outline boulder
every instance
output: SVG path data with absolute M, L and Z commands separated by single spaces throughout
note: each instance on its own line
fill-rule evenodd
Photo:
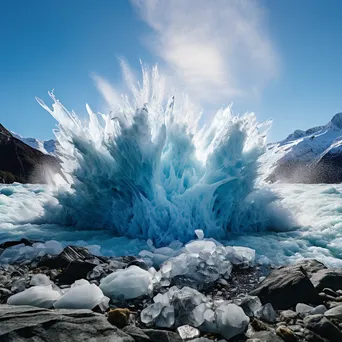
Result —
M 38 266 L 39 267 L 45 266 L 52 269 L 63 269 L 67 267 L 70 263 L 74 261 L 78 261 L 82 262 L 88 260 L 94 259 L 94 256 L 89 252 L 87 248 L 75 246 L 66 246 L 60 254 L 53 256 L 49 255 L 45 255 L 41 260 Z
M 310 315 L 306 317 L 305 316 L 304 322 L 305 328 L 326 339 L 331 342 L 341 342 L 342 340 L 342 333 L 336 325 L 335 325 L 323 315 Z
M 321 291 L 326 288 L 327 288 L 331 289 L 335 291 L 341 289 L 342 289 L 342 269 L 322 269 L 312 275 L 310 279 L 314 286 L 317 290 Z
M 71 261 L 67 267 L 57 278 L 59 284 L 68 284 L 68 285 L 72 284 L 77 280 L 82 279 L 86 279 L 88 273 L 94 269 L 96 265 L 96 264 L 88 262 L 76 261 Z
M 280 268 L 272 271 L 266 279 L 254 290 L 249 295 L 258 296 L 263 304 L 271 303 L 274 308 L 283 310 L 288 309 L 300 302 L 303 303 L 319 303 L 319 298 L 316 290 L 307 275 L 319 271 L 324 265 L 314 260 L 306 260 L 301 263 Z
M 0 305 L 0 341 L 12 342 L 37 341 L 57 341 L 80 342 L 88 341 L 107 342 L 135 342 L 132 337 L 115 327 L 111 325 L 103 315 L 95 313 L 89 310 L 54 310 L 42 309 L 29 306 L 18 306 Z

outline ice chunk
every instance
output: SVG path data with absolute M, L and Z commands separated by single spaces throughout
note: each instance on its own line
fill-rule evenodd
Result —
M 88 281 L 84 279 L 78 279 L 80 280 L 76 280 L 71 286 L 71 288 L 84 285 L 88 285 L 90 284 L 89 281 Z
M 94 284 L 85 284 L 83 285 L 72 286 L 69 291 L 66 292 L 59 300 L 54 303 L 54 308 L 59 309 L 63 308 L 66 309 L 92 309 L 96 306 L 101 303 L 104 298 L 103 293 L 99 287 Z
M 204 238 L 204 234 L 203 230 L 199 229 L 198 229 L 194 231 L 196 232 L 195 233 L 198 239 L 201 240 Z
M 59 299 L 61 295 L 58 291 L 54 290 L 50 284 L 46 286 L 34 286 L 21 292 L 14 295 L 8 298 L 7 304 L 12 305 L 29 305 L 37 307 L 46 308 L 51 308 L 54 302 Z
M 252 317 L 255 315 L 256 311 L 262 307 L 262 304 L 260 300 L 257 296 L 246 296 L 242 301 L 240 305 L 239 305 L 244 311 L 247 316 Z
M 87 276 L 88 279 L 92 279 L 99 278 L 104 272 L 103 267 L 100 265 L 96 265 L 98 266 L 95 266 L 93 270 L 88 273 Z
M 154 302 L 157 303 L 161 303 L 165 305 L 169 305 L 170 303 L 170 302 L 169 298 L 168 293 L 166 293 L 162 294 L 160 293 L 156 295 L 153 299 Z
M 165 328 L 171 328 L 174 324 L 175 320 L 175 316 L 174 307 L 172 306 L 165 306 L 161 311 L 155 321 L 155 325 L 158 327 Z
M 197 254 L 201 252 L 213 252 L 215 249 L 216 245 L 213 241 L 203 240 L 195 240 L 197 241 L 193 241 L 185 245 L 185 248 L 188 253 L 193 253 Z
M 53 240 L 50 240 L 45 242 L 45 251 L 47 254 L 51 254 L 55 255 L 59 254 L 63 251 L 63 247 L 61 243 L 57 241 Z
M 274 309 L 273 308 L 272 304 L 268 303 L 267 304 L 260 308 L 255 312 L 255 316 L 260 319 L 266 322 L 273 323 L 276 321 L 277 315 Z
M 251 249 L 252 248 L 236 246 L 232 248 L 235 250 L 236 254 L 236 258 L 235 262 L 231 261 L 235 264 L 242 267 L 246 267 L 245 268 L 253 266 L 255 261 L 255 250 Z
M 198 327 L 204 322 L 204 314 L 207 309 L 207 305 L 204 303 L 202 303 L 192 310 L 193 324 L 193 326 Z
M 223 305 L 216 309 L 216 321 L 217 327 L 222 336 L 223 336 L 228 340 L 233 337 L 245 331 L 249 323 L 249 317 L 245 315 L 244 311 L 238 306 L 234 304 L 230 304 L 226 305 Z
M 142 310 L 141 315 L 141 321 L 145 324 L 149 326 L 153 325 L 155 321 L 160 314 L 164 307 L 164 306 L 162 303 L 158 302 L 153 304 L 152 304 Z
M 200 334 L 199 330 L 189 325 L 184 325 L 177 328 L 177 331 L 180 336 L 182 340 L 186 340 L 193 339 L 199 336 Z
M 100 287 L 105 295 L 109 297 L 121 299 L 130 299 L 138 297 L 143 295 L 152 293 L 153 289 L 153 277 L 151 273 L 140 268 L 140 267 L 134 265 L 122 270 L 118 270 L 110 274 L 106 277 L 101 280 Z
M 44 274 L 36 274 L 32 276 L 30 283 L 31 286 L 43 285 L 47 285 L 51 284 L 50 278 Z

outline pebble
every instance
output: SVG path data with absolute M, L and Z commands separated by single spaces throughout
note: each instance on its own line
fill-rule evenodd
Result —
M 279 326 L 276 330 L 276 334 L 280 337 L 286 342 L 294 342 L 298 341 L 298 339 L 294 333 L 289 327 L 283 326 Z

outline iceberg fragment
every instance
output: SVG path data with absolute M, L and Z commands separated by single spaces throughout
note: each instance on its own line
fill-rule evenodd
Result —
M 139 297 L 146 294 L 150 294 L 153 289 L 153 275 L 149 272 L 140 268 L 140 267 L 134 265 L 122 270 L 118 270 L 110 274 L 106 277 L 101 280 L 100 287 L 104 294 L 109 297 L 117 299 L 130 299 Z
M 85 284 L 80 284 L 73 286 L 58 300 L 53 304 L 56 309 L 92 309 L 102 302 L 104 298 L 103 293 L 99 287 L 94 284 L 89 284 L 83 283 Z
M 7 299 L 7 304 L 12 305 L 29 305 L 42 308 L 51 308 L 54 302 L 58 300 L 62 296 L 59 292 L 53 289 L 51 285 L 45 286 L 34 286 L 12 296 Z

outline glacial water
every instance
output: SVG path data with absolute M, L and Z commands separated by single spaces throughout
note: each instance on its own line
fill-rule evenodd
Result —
M 0 241 L 24 237 L 40 240 L 57 240 L 65 244 L 70 243 L 84 245 L 108 255 L 137 254 L 140 250 L 148 248 L 146 240 L 150 239 L 157 246 L 165 246 L 175 241 L 186 242 L 195 238 L 194 229 L 202 229 L 206 238 L 214 238 L 226 244 L 247 246 L 256 249 L 260 261 L 276 263 L 289 262 L 301 257 L 315 257 L 331 265 L 341 264 L 342 207 L 341 203 L 342 185 L 266 185 L 262 179 L 261 156 L 266 152 L 266 135 L 270 122 L 258 123 L 254 114 L 235 116 L 230 107 L 220 109 L 208 124 L 199 128 L 201 114 L 185 95 L 166 96 L 164 84 L 156 68 L 150 71 L 143 67 L 143 81 L 136 86 L 129 84 L 131 91 L 130 95 L 116 95 L 107 100 L 111 110 L 108 114 L 97 114 L 87 105 L 88 119 L 82 119 L 68 110 L 51 93 L 52 109 L 41 100 L 37 100 L 59 123 L 55 132 L 58 154 L 62 162 L 63 175 L 52 176 L 49 185 L 1 185 L 0 190 Z

